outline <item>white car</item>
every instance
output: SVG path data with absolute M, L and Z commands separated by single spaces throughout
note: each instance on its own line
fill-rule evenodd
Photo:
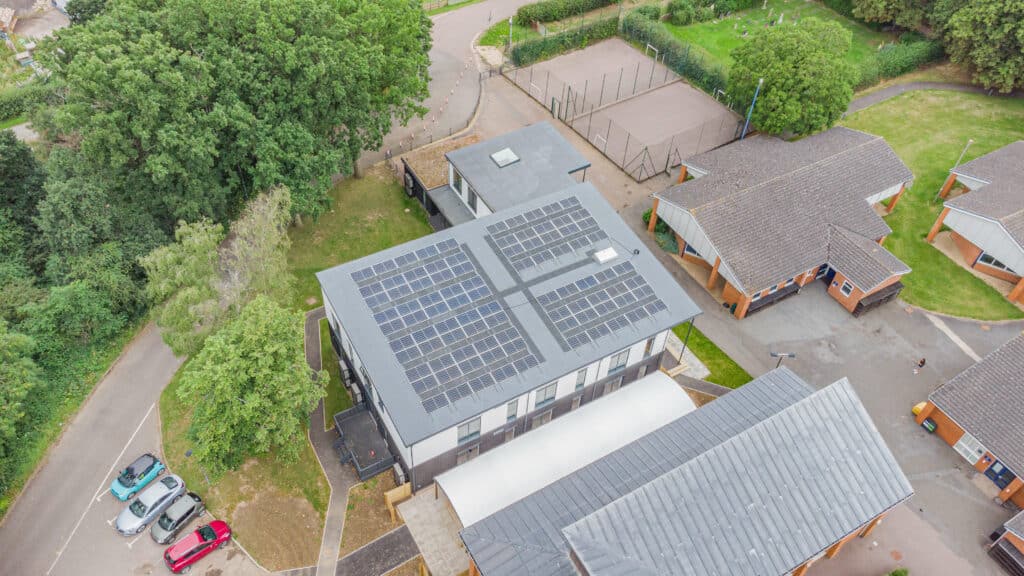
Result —
M 185 482 L 178 476 L 169 474 L 147 488 L 120 513 L 116 520 L 115 526 L 118 532 L 124 535 L 134 535 L 140 533 L 168 507 L 186 492 Z

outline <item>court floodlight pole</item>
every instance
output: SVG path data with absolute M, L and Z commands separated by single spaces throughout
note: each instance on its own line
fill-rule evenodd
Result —
M 759 94 L 760 89 L 763 84 L 763 78 L 760 78 L 753 97 L 750 107 L 749 107 L 744 126 L 741 135 L 740 140 L 744 139 L 747 132 L 754 107 Z

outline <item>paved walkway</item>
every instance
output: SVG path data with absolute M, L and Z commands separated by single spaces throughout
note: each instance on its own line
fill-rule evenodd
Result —
M 387 533 L 340 559 L 337 563 L 336 576 L 380 576 L 398 567 L 419 555 L 419 551 L 407 526 L 404 525 Z
M 330 485 L 331 493 L 328 509 L 325 519 L 324 528 L 316 576 L 329 576 L 335 573 L 347 507 L 349 489 L 359 481 L 352 467 L 342 465 L 333 448 L 333 443 L 337 436 L 334 431 L 324 431 L 324 404 L 322 399 L 316 409 L 311 413 L 309 431 L 310 440 Z M 322 367 L 319 321 L 325 317 L 324 309 L 321 307 L 307 312 L 305 324 L 305 349 L 307 361 L 312 369 L 319 371 Z
M 864 109 L 907 92 L 921 90 L 938 90 L 985 94 L 990 94 L 989 90 L 978 86 L 941 82 L 913 82 L 909 83 L 893 85 L 854 99 L 849 106 L 844 116 Z M 1024 97 L 1023 93 L 1015 92 L 1008 95 L 1004 95 L 996 93 L 991 93 L 995 96 L 1018 98 Z
M 436 498 L 434 490 L 424 489 L 398 505 L 399 512 L 419 548 L 427 567 L 433 576 L 455 576 L 462 573 L 468 569 L 470 560 L 459 536 L 461 525 L 455 518 L 444 497 Z

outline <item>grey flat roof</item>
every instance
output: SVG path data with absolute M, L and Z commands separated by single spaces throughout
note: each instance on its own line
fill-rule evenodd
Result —
M 689 211 L 694 216 L 745 292 L 751 295 L 828 261 L 829 225 L 841 226 L 855 234 L 874 241 L 892 231 L 865 200 L 872 195 L 912 180 L 913 175 L 882 138 L 839 127 L 793 142 L 766 136 L 754 136 L 687 159 L 684 164 L 708 174 L 654 194 L 657 198 Z
M 812 394 L 814 390 L 785 366 L 767 373 L 731 392 L 555 482 L 463 530 L 461 535 L 474 561 L 484 576 L 573 576 L 577 574 L 568 556 L 568 545 L 562 533 L 563 529 L 735 435 Z
M 463 202 L 458 195 L 448 184 L 439 187 L 427 190 L 427 194 L 441 213 L 452 226 L 458 225 L 475 219 L 475 216 Z
M 354 347 L 402 439 L 407 446 L 698 315 L 699 308 L 591 184 L 577 184 L 562 192 L 519 204 L 516 208 L 469 222 L 318 273 L 323 292 Z M 612 247 L 617 255 L 601 265 L 592 254 Z
M 1024 397 L 1021 393 L 1021 375 L 1024 371 L 1024 335 L 1018 335 L 972 366 L 968 368 L 932 393 L 928 399 L 961 427 L 976 438 L 1001 462 L 1018 476 L 1024 475 Z
M 1018 141 L 952 169 L 952 173 L 964 176 L 987 183 L 967 193 L 947 201 L 946 205 L 999 221 L 1018 243 L 1024 246 L 1024 140 Z
M 784 576 L 912 495 L 913 489 L 848 381 L 844 378 L 741 432 L 562 530 L 575 554 L 590 576 L 641 574 L 671 574 L 681 576 Z
M 562 190 L 576 182 L 569 174 L 589 167 L 590 163 L 547 121 L 538 123 L 462 148 L 447 153 L 446 157 L 492 211 L 506 210 L 528 200 Z M 491 155 L 508 148 L 520 159 L 504 168 L 498 167 Z

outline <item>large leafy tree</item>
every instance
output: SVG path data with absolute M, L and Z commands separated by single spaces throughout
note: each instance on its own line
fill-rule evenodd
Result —
M 785 133 L 806 134 L 830 126 L 841 117 L 852 97 L 852 86 L 856 79 L 856 71 L 844 58 L 851 45 L 851 33 L 835 22 L 825 22 L 815 18 L 805 18 L 797 24 L 777 26 L 759 31 L 746 43 L 733 51 L 734 64 L 729 75 L 729 93 L 741 102 L 751 102 L 760 78 L 764 81 L 752 117 L 752 125 L 765 132 L 775 134 Z
M 361 150 L 378 148 L 394 119 L 405 121 L 424 110 L 418 104 L 426 97 L 430 23 L 417 0 L 109 0 L 105 10 L 84 24 L 59 31 L 59 38 L 40 59 L 68 84 L 67 102 L 53 118 L 62 139 L 76 144 L 91 170 L 101 174 L 131 203 L 166 217 L 167 226 L 179 219 L 193 221 L 203 216 L 223 221 L 256 192 L 282 183 L 291 189 L 295 213 L 317 213 L 326 203 L 331 174 L 350 171 Z
M 853 13 L 856 17 L 866 21 L 886 23 L 894 23 L 905 28 L 913 29 L 918 27 L 925 19 L 930 8 L 931 0 L 853 0 Z
M 179 400 L 194 408 L 189 433 L 197 459 L 215 475 L 238 466 L 247 458 L 264 454 L 272 450 L 284 458 L 296 458 L 305 440 L 304 433 L 308 415 L 325 391 L 304 359 L 302 314 L 283 308 L 264 296 L 259 296 L 245 306 L 240 315 L 207 339 L 201 351 L 184 367 L 178 392 Z
M 1019 0 L 972 0 L 961 7 L 950 17 L 945 27 L 946 49 L 954 62 L 968 66 L 973 73 L 975 81 L 1001 92 L 1010 92 L 1017 88 L 1024 88 L 1024 3 Z
M 0 130 L 0 207 L 0 211 L 6 212 L 5 226 L 15 226 L 22 236 L 23 244 L 18 251 L 28 264 L 40 269 L 44 256 L 40 249 L 41 244 L 32 240 L 39 234 L 34 219 L 37 213 L 37 206 L 44 195 L 45 171 L 27 145 L 19 141 L 11 130 Z
M 33 340 L 28 336 L 10 330 L 6 322 L 0 318 L 0 459 L 8 456 L 12 451 L 11 442 L 15 436 L 18 424 L 24 416 L 23 402 L 30 392 L 42 383 L 41 372 L 32 358 L 35 347 Z

